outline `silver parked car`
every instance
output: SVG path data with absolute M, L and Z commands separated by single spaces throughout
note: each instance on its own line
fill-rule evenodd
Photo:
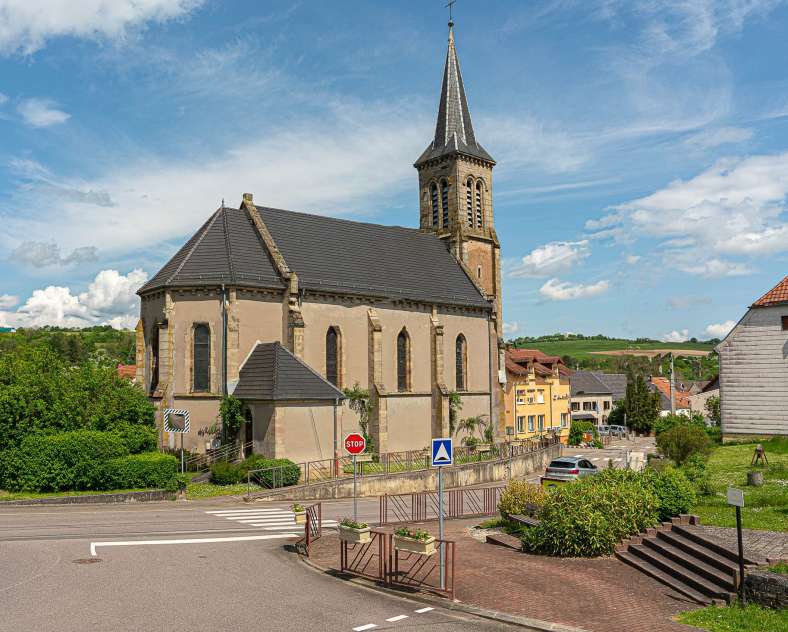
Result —
M 573 480 L 598 473 L 599 469 L 587 459 L 583 457 L 567 456 L 552 460 L 546 469 L 544 478 L 556 480 Z

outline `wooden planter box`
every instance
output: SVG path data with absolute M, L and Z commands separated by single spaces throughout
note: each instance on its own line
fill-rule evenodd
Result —
M 394 545 L 395 549 L 412 553 L 429 556 L 436 553 L 435 542 L 435 538 L 431 537 L 427 540 L 417 540 L 395 535 L 394 538 Z
M 339 530 L 339 535 L 341 540 L 349 543 L 358 544 L 366 544 L 371 542 L 371 531 L 369 527 L 362 529 L 356 529 L 349 527 L 340 525 Z
M 303 512 L 294 512 L 295 522 L 297 524 L 305 524 L 306 522 L 306 513 L 305 511 Z

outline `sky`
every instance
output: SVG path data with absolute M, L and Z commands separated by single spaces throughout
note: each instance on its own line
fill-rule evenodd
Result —
M 445 0 L 240 1 L 193 0 L 0 0 L 0 326 L 109 324 L 133 328 L 139 311 L 136 293 L 222 202 L 235 206 L 248 191 L 258 204 L 393 225 L 418 227 L 417 173 L 412 165 L 433 136 L 447 39 Z M 477 138 L 494 158 L 494 222 L 502 246 L 505 332 L 511 337 L 566 332 L 678 340 L 724 336 L 752 302 L 785 277 L 788 248 L 788 0 L 458 0 L 454 9 L 456 43 Z

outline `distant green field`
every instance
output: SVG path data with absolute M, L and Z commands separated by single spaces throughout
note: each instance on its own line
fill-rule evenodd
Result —
M 578 359 L 589 359 L 597 356 L 592 352 L 621 351 L 629 351 L 633 352 L 663 350 L 672 350 L 678 353 L 689 350 L 709 352 L 713 351 L 713 345 L 706 343 L 635 343 L 629 340 L 562 340 L 560 341 L 532 342 L 521 342 L 516 346 L 536 349 L 549 355 L 562 356 L 568 355 Z

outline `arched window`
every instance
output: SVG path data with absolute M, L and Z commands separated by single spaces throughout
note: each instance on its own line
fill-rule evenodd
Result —
M 192 382 L 192 390 L 198 392 L 206 392 L 210 390 L 210 352 L 211 336 L 208 324 L 199 324 L 194 326 L 193 333 L 193 359 Z
M 400 332 L 397 338 L 397 385 L 399 393 L 411 390 L 410 377 L 410 339 L 407 332 L 404 328 Z
M 339 336 L 337 330 L 333 327 L 329 327 L 326 336 L 326 379 L 335 386 L 339 387 Z
M 482 228 L 483 224 L 483 218 L 482 195 L 482 186 L 481 182 L 477 182 L 476 187 L 476 224 L 477 228 Z
M 441 191 L 442 213 L 442 224 L 443 228 L 447 228 L 449 224 L 449 185 L 447 181 L 443 180 L 441 184 Z
M 473 200 L 473 181 L 469 178 L 466 183 L 466 201 L 467 223 L 468 227 L 473 227 L 474 223 Z
M 155 392 L 158 386 L 159 380 L 159 328 L 158 324 L 155 324 L 151 333 L 151 339 L 150 346 L 151 350 L 150 357 L 150 392 L 151 394 Z
M 431 199 L 432 219 L 432 223 L 433 227 L 438 227 L 439 221 L 439 208 L 438 187 L 434 182 L 430 187 Z
M 465 337 L 461 334 L 457 336 L 455 353 L 456 357 L 456 391 L 463 391 L 467 390 L 467 343 Z

